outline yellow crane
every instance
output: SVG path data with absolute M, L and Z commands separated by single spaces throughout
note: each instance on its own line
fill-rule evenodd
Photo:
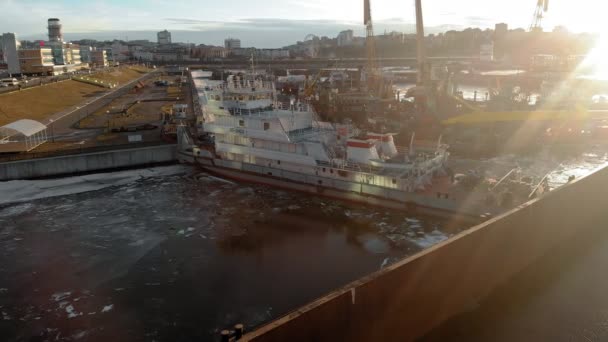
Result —
M 529 29 L 530 32 L 542 32 L 542 20 L 544 17 L 544 13 L 548 12 L 549 0 L 537 0 L 537 3 L 533 17 L 533 19 Z

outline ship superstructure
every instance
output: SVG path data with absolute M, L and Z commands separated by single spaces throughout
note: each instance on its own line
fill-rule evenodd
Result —
M 277 101 L 274 83 L 254 75 L 230 75 L 226 81 L 199 80 L 195 82 L 202 110 L 197 120 L 199 135 L 203 135 L 203 141 L 192 148 L 191 156 L 181 155 L 182 159 L 198 163 L 209 171 L 231 178 L 255 182 L 344 199 L 396 208 L 421 208 L 436 211 L 456 212 L 459 207 L 442 184 L 449 184 L 446 166 L 449 155 L 446 145 L 439 141 L 436 145 L 423 148 L 414 146 L 413 137 L 409 147 L 403 148 L 395 146 L 392 133 L 361 132 L 348 124 L 334 124 L 320 121 L 310 104 L 292 99 L 289 104 Z M 478 211 L 471 211 L 472 216 L 478 215 Z

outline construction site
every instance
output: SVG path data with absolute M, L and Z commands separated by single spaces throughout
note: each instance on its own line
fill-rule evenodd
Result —
M 57 152 L 69 150 L 80 151 L 101 146 L 124 145 L 134 142 L 160 142 L 175 139 L 162 134 L 166 131 L 174 131 L 174 105 L 185 105 L 183 109 L 178 109 L 182 118 L 186 118 L 187 111 L 192 118 L 192 111 L 187 104 L 191 99 L 187 79 L 180 76 L 169 76 L 162 72 L 138 66 L 126 66 L 92 74 L 79 75 L 69 79 L 0 95 L 3 99 L 0 103 L 1 123 L 10 127 L 11 123 L 24 119 L 37 121 L 45 126 L 45 141 L 38 144 L 33 148 L 26 149 L 18 142 L 26 138 L 7 130 L 0 148 L 5 152 L 14 152 L 2 157 L 13 159 L 30 158 L 32 154 L 43 153 L 47 155 Z

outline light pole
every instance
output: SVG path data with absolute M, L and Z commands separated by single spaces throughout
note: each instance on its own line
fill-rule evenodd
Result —
M 110 131 L 110 118 L 109 120 L 110 111 L 108 110 L 106 111 L 107 123 L 107 132 L 109 135 Z
M 53 126 L 54 120 L 52 119 L 50 119 L 51 136 L 51 142 L 54 142 L 55 141 L 54 128 L 54 124 Z

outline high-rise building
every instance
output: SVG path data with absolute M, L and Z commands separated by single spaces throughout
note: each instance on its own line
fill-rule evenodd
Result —
M 228 38 L 224 40 L 225 48 L 228 49 L 237 49 L 241 48 L 241 43 L 240 39 Z
M 169 31 L 165 30 L 157 33 L 157 41 L 159 45 L 162 45 L 171 44 L 171 34 Z
M 337 37 L 337 45 L 340 46 L 344 46 L 351 45 L 353 41 L 353 30 L 346 30 L 340 32 Z
M 495 25 L 495 33 L 494 31 L 495 37 L 499 38 L 502 37 L 508 33 L 508 24 L 504 23 L 499 23 Z
M 20 74 L 21 72 L 18 50 L 20 49 L 20 43 L 14 33 L 4 33 L 1 40 L 2 44 L 1 49 L 3 52 L 3 59 L 7 66 L 7 70 L 9 74 Z
M 59 19 L 57 18 L 49 18 L 48 21 L 48 34 L 49 42 L 63 42 L 62 26 Z

